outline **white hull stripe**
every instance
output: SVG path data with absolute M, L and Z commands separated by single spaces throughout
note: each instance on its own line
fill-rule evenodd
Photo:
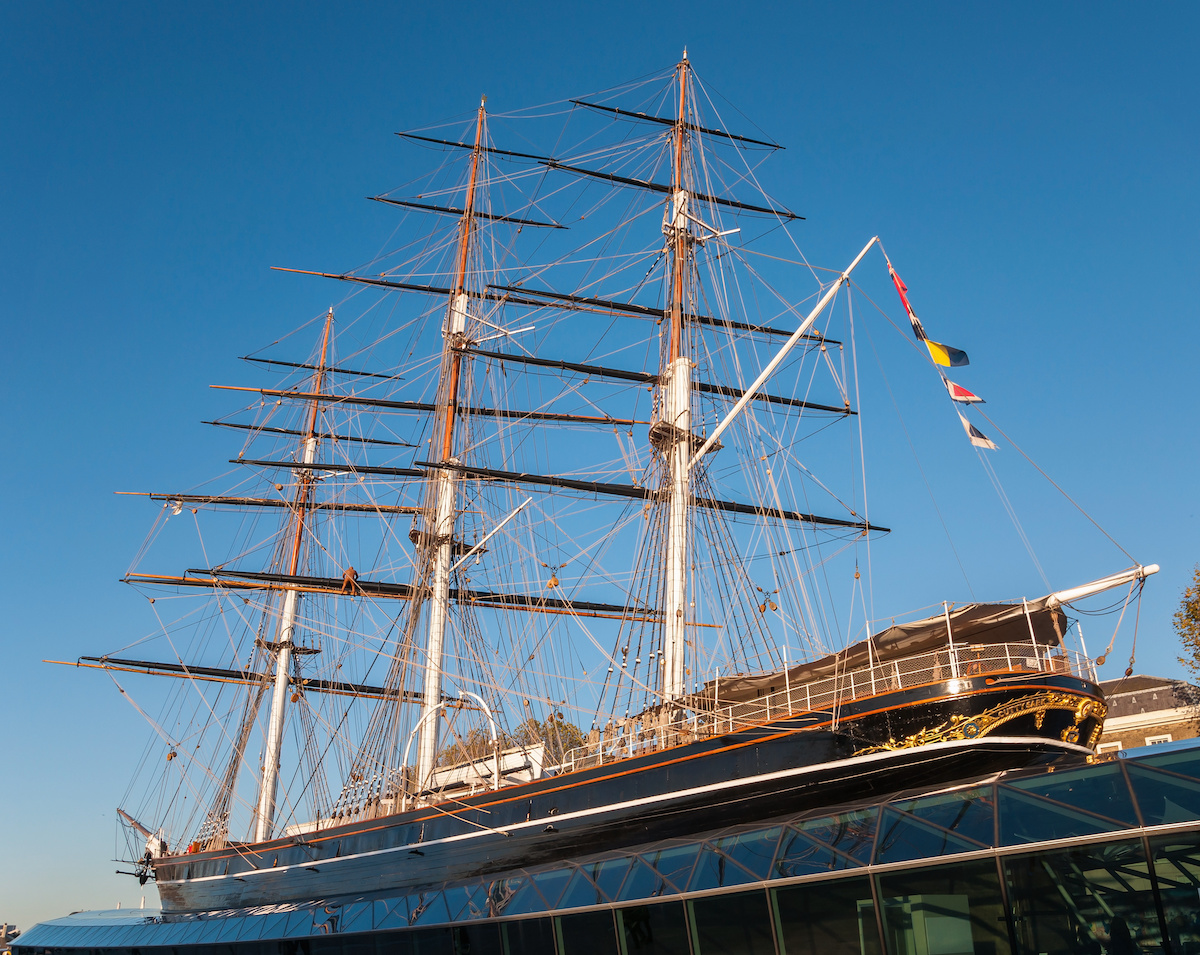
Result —
M 787 779 L 811 773 L 836 769 L 847 766 L 881 762 L 899 755 L 912 755 L 912 750 L 894 750 L 863 756 L 850 757 L 824 763 L 749 777 L 743 777 L 586 810 L 513 824 L 502 829 L 474 831 L 427 841 L 286 866 L 246 870 L 237 873 L 236 879 L 243 880 L 260 875 L 279 875 L 293 870 L 304 871 L 315 864 L 324 867 L 343 862 L 390 854 L 406 853 L 414 848 L 423 848 L 500 835 L 526 829 L 544 828 L 549 819 L 558 824 L 570 820 L 652 805 L 707 792 L 716 792 L 738 788 L 756 783 Z M 922 753 L 933 752 L 996 744 L 1029 746 L 1031 739 L 1027 737 L 986 736 L 968 740 L 927 744 L 920 748 Z M 214 875 L 181 880 L 165 880 L 160 884 L 167 886 L 223 881 L 234 877 L 230 875 Z M 1094 752 L 1086 747 L 1038 737 L 1034 742 L 1088 755 Z

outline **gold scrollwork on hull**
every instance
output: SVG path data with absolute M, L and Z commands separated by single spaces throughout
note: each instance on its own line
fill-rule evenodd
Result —
M 988 735 L 1004 724 L 1020 717 L 1033 714 L 1036 728 L 1041 730 L 1048 710 L 1067 710 L 1073 713 L 1073 722 L 1061 732 L 1060 737 L 1066 743 L 1081 744 L 1081 724 L 1090 718 L 1096 719 L 1092 729 L 1083 745 L 1093 747 L 1101 734 L 1108 707 L 1102 702 L 1075 694 L 1056 691 L 1041 691 L 1007 701 L 973 716 L 955 715 L 939 726 L 922 730 L 900 740 L 890 739 L 885 743 L 867 747 L 857 751 L 854 755 L 859 755 L 917 747 L 940 742 L 974 739 Z

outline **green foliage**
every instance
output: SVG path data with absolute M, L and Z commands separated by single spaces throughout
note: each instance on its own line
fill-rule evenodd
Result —
M 1178 661 L 1195 675 L 1200 676 L 1200 564 L 1195 569 L 1192 584 L 1184 590 L 1179 609 L 1173 617 L 1174 627 L 1183 645 L 1184 653 Z
M 546 720 L 540 722 L 532 717 L 523 722 L 517 729 L 515 739 L 518 744 L 527 746 L 542 742 L 546 743 L 546 753 L 545 757 L 547 764 L 559 763 L 568 751 L 585 743 L 583 732 L 578 727 L 552 713 Z
M 553 764 L 562 760 L 567 751 L 584 743 L 584 735 L 578 727 L 552 713 L 547 719 L 540 721 L 531 717 L 519 725 L 513 734 L 501 733 L 499 741 L 502 749 L 535 745 L 541 742 L 546 744 L 546 764 Z M 438 752 L 437 766 L 448 766 L 476 760 L 492 754 L 490 736 L 486 728 L 477 728 L 469 731 L 461 740 L 453 739 Z

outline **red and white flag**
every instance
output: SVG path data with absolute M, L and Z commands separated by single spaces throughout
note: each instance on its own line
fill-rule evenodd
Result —
M 951 381 L 943 376 L 943 381 L 952 400 L 958 402 L 966 404 L 979 403 L 985 403 L 983 399 L 971 392 L 967 389 Z

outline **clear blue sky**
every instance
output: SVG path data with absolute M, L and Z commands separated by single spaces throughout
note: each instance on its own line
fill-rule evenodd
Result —
M 0 5 L 0 286 L 3 290 L 5 428 L 3 589 L 4 784 L 0 791 L 0 918 L 21 925 L 74 910 L 138 904 L 136 882 L 113 874 L 114 814 L 147 731 L 105 677 L 40 664 L 113 647 L 147 628 L 144 602 L 118 583 L 150 525 L 152 509 L 113 495 L 113 490 L 186 488 L 222 469 L 228 441 L 198 423 L 225 408 L 207 385 L 248 379 L 235 357 L 269 342 L 340 297 L 341 291 L 269 271 L 269 265 L 343 269 L 367 260 L 389 236 L 392 218 L 364 198 L 405 181 L 396 131 L 469 113 L 483 92 L 501 112 L 598 89 L 673 65 L 684 45 L 703 80 L 789 148 L 771 163 L 772 190 L 809 218 L 798 235 L 815 262 L 843 266 L 869 235 L 881 234 L 929 328 L 973 356 L 961 382 L 990 399 L 985 409 L 1140 560 L 1164 566 L 1143 600 L 1137 670 L 1177 672 L 1170 616 L 1200 554 L 1197 531 L 1196 264 L 1200 257 L 1196 40 L 1200 18 L 1196 5 L 572 3 L 483 4 L 291 5 L 8 3 Z M 1125 566 L 1125 559 L 1060 504 L 1030 490 L 1028 527 L 1057 587 Z M 918 428 L 917 445 L 949 448 L 934 461 L 951 520 L 998 507 L 973 453 L 944 411 Z M 1021 558 L 1010 527 L 1006 537 L 958 536 L 980 598 L 1040 591 L 1028 559 L 989 579 L 994 549 Z M 935 567 L 950 598 L 962 598 L 958 570 L 921 535 L 908 564 Z M 993 459 L 1022 505 L 1028 476 L 1009 447 Z M 1103 675 L 1124 669 L 1127 639 Z

